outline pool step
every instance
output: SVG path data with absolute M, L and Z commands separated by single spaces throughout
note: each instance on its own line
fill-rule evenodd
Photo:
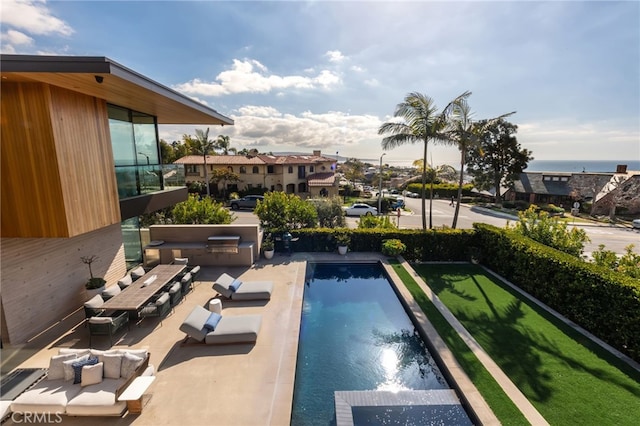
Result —
M 375 423 L 389 424 L 397 423 L 401 419 L 400 424 L 410 424 L 412 418 L 426 420 L 433 424 L 468 425 L 473 424 L 466 413 L 454 391 L 450 389 L 439 389 L 437 390 L 411 390 L 394 392 L 390 391 L 335 391 L 334 395 L 337 426 L 350 426 L 357 424 L 369 423 L 374 419 Z

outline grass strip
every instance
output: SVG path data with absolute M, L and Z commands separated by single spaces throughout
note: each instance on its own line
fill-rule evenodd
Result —
M 590 424 L 609 425 L 637 425 L 640 414 L 640 373 L 518 293 L 477 265 L 429 264 L 414 267 L 440 299 L 547 420 L 552 425 Z
M 528 425 L 529 423 L 482 364 L 428 298 L 416 282 L 397 260 L 390 260 L 391 265 L 403 282 L 430 321 L 452 352 L 459 363 L 503 425 Z

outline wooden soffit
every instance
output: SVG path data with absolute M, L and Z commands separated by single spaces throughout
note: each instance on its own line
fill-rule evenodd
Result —
M 18 55 L 0 55 L 0 64 L 1 84 L 9 82 L 40 82 L 56 86 L 105 100 L 109 103 L 137 111 L 156 116 L 159 124 L 208 125 L 234 125 L 233 120 L 198 102 L 125 67 L 105 57 L 89 57 Z

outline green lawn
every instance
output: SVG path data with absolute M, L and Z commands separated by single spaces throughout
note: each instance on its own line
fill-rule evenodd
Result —
M 494 360 L 552 425 L 638 425 L 640 417 L 640 373 L 623 363 L 566 325 L 511 290 L 506 285 L 475 265 L 446 264 L 442 265 L 416 265 L 416 270 L 444 303 Z

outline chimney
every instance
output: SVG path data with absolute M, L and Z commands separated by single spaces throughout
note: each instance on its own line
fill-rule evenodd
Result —
M 313 156 L 319 157 L 320 155 L 321 157 L 321 150 L 314 150 L 313 152 Z
M 627 170 L 627 165 L 617 165 L 616 168 L 616 173 L 626 174 Z

